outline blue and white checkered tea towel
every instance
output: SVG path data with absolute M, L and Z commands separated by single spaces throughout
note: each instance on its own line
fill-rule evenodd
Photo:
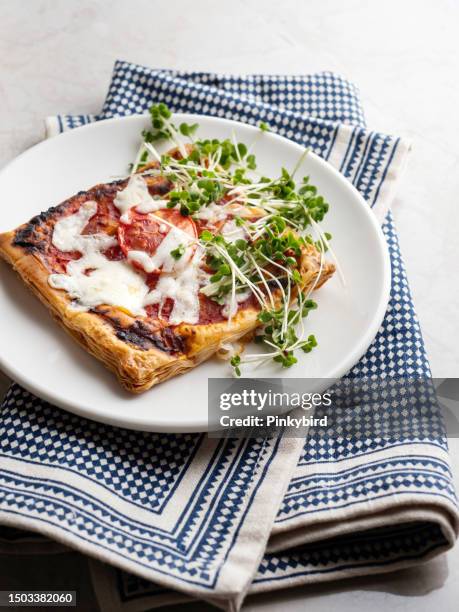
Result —
M 327 437 L 313 429 L 305 441 L 282 439 L 214 441 L 202 435 L 156 435 L 128 431 L 90 422 L 61 411 L 13 384 L 4 403 L 0 423 L 0 523 L 37 532 L 105 562 L 94 564 L 95 587 L 106 609 L 146 609 L 182 598 L 183 594 L 204 598 L 222 607 L 237 609 L 246 593 L 353 575 L 390 570 L 423 560 L 452 546 L 458 530 L 457 508 L 441 421 L 431 405 L 421 428 L 410 425 L 418 407 L 413 399 L 395 395 L 381 404 L 372 438 Z M 154 102 L 165 102 L 173 110 L 215 115 L 257 124 L 262 119 L 279 133 L 308 146 L 338 168 L 357 187 L 381 221 L 390 249 L 393 276 L 390 302 L 382 327 L 367 353 L 351 371 L 349 380 L 359 376 L 428 377 L 430 372 L 401 257 L 389 205 L 406 158 L 407 146 L 402 140 L 366 129 L 356 89 L 348 81 L 329 73 L 298 77 L 258 76 L 242 77 L 157 70 L 117 61 L 106 102 L 99 116 L 61 116 L 47 120 L 48 136 L 96 120 L 143 112 Z M 397 416 L 403 421 L 402 434 L 378 436 L 378 424 Z M 352 426 L 358 429 L 363 414 L 356 409 Z

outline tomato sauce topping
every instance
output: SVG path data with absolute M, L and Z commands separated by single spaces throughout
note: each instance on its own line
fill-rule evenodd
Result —
M 80 194 L 66 202 L 66 210 L 73 214 L 83 202 L 93 199 L 97 202 L 97 212 L 89 221 L 84 229 L 83 234 L 103 233 L 117 238 L 118 243 L 104 251 L 104 255 L 110 260 L 115 261 L 126 259 L 129 252 L 133 250 L 142 251 L 151 256 L 155 253 L 161 243 L 174 226 L 182 230 L 192 238 L 196 238 L 204 229 L 209 228 L 212 232 L 219 231 L 228 218 L 232 218 L 231 213 L 224 219 L 210 224 L 204 220 L 194 220 L 188 216 L 184 216 L 176 209 L 161 209 L 153 213 L 141 214 L 133 208 L 129 212 L 129 223 L 120 222 L 120 212 L 113 202 L 117 189 L 111 185 L 106 188 L 101 186 L 84 194 Z M 60 252 L 49 239 L 46 254 L 51 269 L 55 272 L 65 273 L 67 262 L 81 258 L 80 252 Z M 225 321 L 226 317 L 222 316 L 222 306 L 206 296 L 199 294 L 200 308 L 199 324 L 207 324 Z M 167 297 L 162 305 L 156 304 L 146 306 L 147 316 L 153 320 L 158 319 L 167 322 L 174 306 L 174 301 Z M 158 177 L 149 187 L 150 195 L 165 195 L 173 186 L 165 178 Z M 145 276 L 146 282 L 151 291 L 155 287 L 159 277 L 160 270 L 147 274 L 137 262 L 132 262 Z M 249 307 L 254 301 L 250 298 L 246 302 L 239 304 L 239 308 Z M 225 198 L 218 204 L 225 205 Z
M 178 210 L 172 209 L 161 209 L 154 213 L 142 214 L 131 209 L 129 212 L 129 223 L 119 223 L 118 232 L 118 239 L 121 249 L 126 257 L 130 251 L 141 251 L 146 253 L 150 256 L 154 254 L 164 239 L 174 226 L 180 229 L 193 238 L 197 238 L 197 232 L 195 224 L 191 217 L 183 216 Z M 135 261 L 134 265 L 139 266 Z

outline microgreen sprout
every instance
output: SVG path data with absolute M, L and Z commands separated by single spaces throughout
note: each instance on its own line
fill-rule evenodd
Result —
M 230 363 L 234 370 L 235 375 L 240 377 L 241 373 L 240 366 L 241 363 L 241 359 L 239 355 L 235 355 L 231 358 Z
M 176 260 L 178 260 L 184 255 L 185 251 L 185 246 L 182 244 L 181 244 L 175 249 L 171 250 L 170 255 Z
M 262 363 L 269 358 L 287 368 L 297 362 L 296 350 L 309 352 L 318 345 L 315 336 L 306 332 L 305 319 L 318 305 L 309 297 L 320 280 L 326 250 L 334 256 L 329 244 L 332 235 L 321 230 L 320 225 L 328 210 L 328 204 L 305 175 L 300 181 L 296 177 L 309 151 L 304 150 L 292 171 L 282 168 L 278 178 L 269 178 L 256 173 L 256 157 L 252 151 L 261 133 L 271 130 L 265 122 L 259 124 L 259 131 L 250 147 L 238 141 L 234 132 L 226 139 L 198 139 L 198 123 L 174 125 L 172 113 L 164 103 L 150 107 L 151 129 L 143 131 L 143 142 L 131 170 L 164 176 L 175 185 L 167 195 L 168 207 L 197 220 L 211 219 L 214 213 L 232 222 L 235 229 L 225 233 L 202 228 L 194 241 L 202 251 L 209 280 L 200 290 L 203 295 L 221 305 L 230 325 L 242 302 L 252 299 L 259 309 L 255 341 L 267 347 L 267 352 L 234 355 L 230 361 L 235 375 L 240 376 L 243 363 Z M 301 269 L 303 252 L 309 245 L 314 245 L 319 253 L 320 263 L 314 282 L 305 290 Z M 154 143 L 162 140 L 173 145 L 174 151 L 161 155 Z M 178 261 L 185 254 L 185 246 L 181 244 L 170 253 Z M 185 243 L 190 245 L 190 237 L 186 235 Z M 182 137 L 188 138 L 189 143 L 183 142 Z

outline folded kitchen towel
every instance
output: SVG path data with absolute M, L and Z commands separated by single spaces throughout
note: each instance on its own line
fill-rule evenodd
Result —
M 100 603 L 107 609 L 147 609 L 189 596 L 205 599 L 221 607 L 237 610 L 247 593 L 359 574 L 385 571 L 421 561 L 454 545 L 458 527 L 458 515 L 442 420 L 434 402 L 418 393 L 406 394 L 396 387 L 368 410 L 365 398 L 356 391 L 347 395 L 346 427 L 338 433 L 312 429 L 305 441 L 287 437 L 244 440 L 211 440 L 205 435 L 162 435 L 134 432 L 90 422 L 60 410 L 13 384 L 4 402 L 0 422 L 0 522 L 5 526 L 36 532 L 99 560 L 92 564 Z M 392 287 L 389 307 L 379 333 L 366 354 L 344 380 L 364 378 L 429 378 L 430 372 L 401 257 L 389 207 L 409 149 L 403 140 L 366 129 L 356 87 L 330 72 L 306 76 L 232 76 L 151 69 L 117 61 L 105 105 L 98 116 L 76 115 L 48 118 L 48 136 L 97 120 L 145 112 L 152 103 L 164 102 L 174 111 L 186 111 L 235 119 L 254 124 L 264 121 L 276 132 L 307 146 L 334 165 L 356 186 L 383 225 L 392 263 Z

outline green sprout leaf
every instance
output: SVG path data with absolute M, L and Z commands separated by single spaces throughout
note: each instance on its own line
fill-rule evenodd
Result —
M 185 251 L 185 246 L 182 244 L 180 244 L 177 248 L 171 251 L 170 254 L 175 260 L 178 260 L 184 255 Z

